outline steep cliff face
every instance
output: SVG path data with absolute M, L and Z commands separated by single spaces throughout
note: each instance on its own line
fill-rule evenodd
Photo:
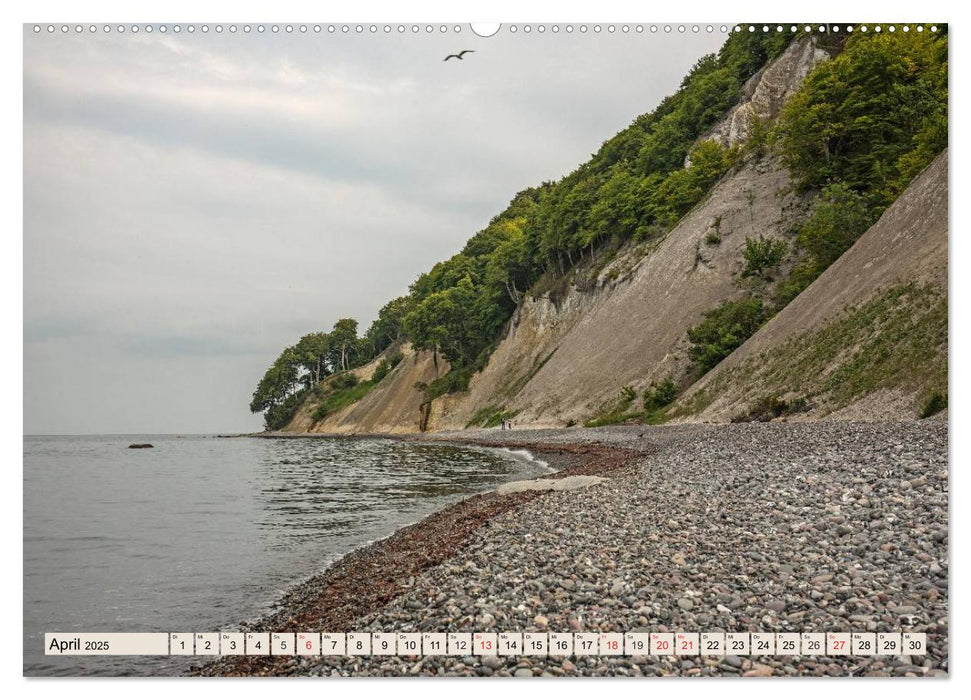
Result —
M 285 430 L 292 432 L 305 432 L 343 434 L 364 433 L 407 433 L 418 432 L 421 427 L 422 406 L 426 401 L 425 396 L 415 385 L 427 384 L 448 371 L 448 364 L 440 358 L 436 359 L 431 352 L 415 352 L 408 343 L 400 349 L 403 356 L 401 362 L 380 382 L 360 400 L 329 415 L 320 421 L 313 421 L 313 404 L 309 402 L 302 407 Z M 371 378 L 380 358 L 369 364 L 354 371 L 360 380 L 365 381 Z
M 491 356 L 486 369 L 473 380 L 467 395 L 433 405 L 434 428 L 462 428 L 484 407 L 495 406 L 517 414 L 516 422 L 534 425 L 559 425 L 587 420 L 617 398 L 623 385 L 641 389 L 665 375 L 680 375 L 689 361 L 684 347 L 686 330 L 699 321 L 703 313 L 724 300 L 742 296 L 736 280 L 742 269 L 742 250 L 746 237 L 762 235 L 780 239 L 805 212 L 807 201 L 793 191 L 787 171 L 772 159 L 751 162 L 725 177 L 699 206 L 650 250 L 632 245 L 599 275 L 595 291 L 582 291 L 574 286 L 558 305 L 548 295 L 526 302 L 518 321 Z
M 800 405 L 793 417 L 913 418 L 929 391 L 947 391 L 947 248 L 948 226 L 948 152 L 941 153 L 867 232 L 819 278 L 751 338 L 692 387 L 678 403 L 688 421 L 726 421 L 745 413 L 767 398 Z
M 775 118 L 788 98 L 796 91 L 813 67 L 829 57 L 826 51 L 817 47 L 811 39 L 804 39 L 792 43 L 778 58 L 759 71 L 746 82 L 741 100 L 698 141 L 713 140 L 724 146 L 732 146 L 745 142 L 751 135 L 755 124 L 767 122 Z M 691 162 L 688 158 L 685 165 Z

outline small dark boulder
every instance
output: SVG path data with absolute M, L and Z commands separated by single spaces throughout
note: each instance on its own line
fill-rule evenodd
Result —
M 151 448 L 155 447 L 151 444 L 145 443 L 137 443 L 129 445 L 129 449 L 140 449 Z

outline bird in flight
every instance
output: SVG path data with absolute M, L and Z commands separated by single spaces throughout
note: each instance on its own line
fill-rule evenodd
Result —
M 455 58 L 459 60 L 463 60 L 464 55 L 468 53 L 473 53 L 475 50 L 463 50 L 456 54 L 451 54 L 445 57 L 444 61 L 447 61 L 452 58 Z

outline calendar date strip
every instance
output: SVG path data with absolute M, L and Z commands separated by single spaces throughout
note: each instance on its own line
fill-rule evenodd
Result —
M 45 633 L 45 654 L 53 656 L 108 656 L 131 655 L 182 656 L 478 656 L 544 656 L 569 657 L 592 656 L 859 656 L 924 656 L 927 648 L 927 633 L 909 632 L 810 632 L 794 633 L 750 632 L 639 632 L 617 633 L 578 632 L 514 632 L 430 633 L 358 632 L 339 633 L 299 632 L 197 632 L 193 633 Z

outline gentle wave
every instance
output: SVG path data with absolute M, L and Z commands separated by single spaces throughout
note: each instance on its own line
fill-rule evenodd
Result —
M 548 462 L 535 457 L 529 450 L 523 449 L 501 448 L 500 449 L 516 458 L 520 458 L 527 462 L 534 464 L 538 467 L 546 470 L 546 473 L 555 473 L 557 470 L 551 467 Z

